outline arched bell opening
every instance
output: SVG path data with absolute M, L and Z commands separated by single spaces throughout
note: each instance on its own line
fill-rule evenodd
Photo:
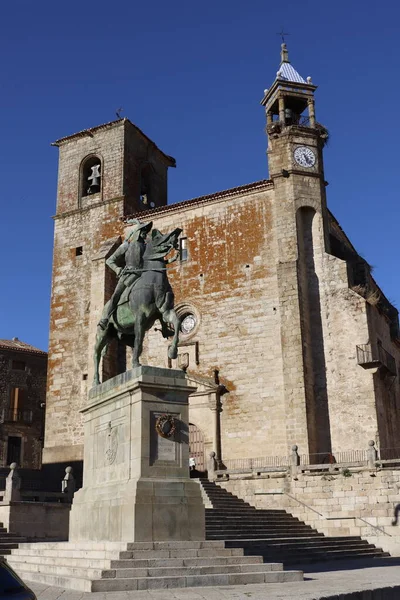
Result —
M 94 154 L 84 159 L 81 165 L 80 184 L 80 198 L 100 193 L 102 186 L 102 164 L 100 158 Z

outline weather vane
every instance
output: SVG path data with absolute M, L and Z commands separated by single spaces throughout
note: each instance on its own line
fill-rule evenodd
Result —
M 282 42 L 285 43 L 285 37 L 283 37 L 289 35 L 289 33 L 284 32 L 284 28 L 282 27 L 280 32 L 276 33 L 278 34 L 275 34 L 281 36 Z
M 116 115 L 119 120 L 121 117 L 121 113 L 123 112 L 123 108 L 121 107 L 116 110 Z

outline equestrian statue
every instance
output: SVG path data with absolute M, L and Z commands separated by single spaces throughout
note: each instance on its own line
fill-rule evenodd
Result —
M 142 352 L 145 333 L 153 326 L 156 320 L 160 320 L 162 336 L 166 338 L 173 337 L 168 353 L 169 358 L 176 359 L 180 328 L 180 321 L 174 309 L 174 295 L 168 279 L 166 265 L 176 261 L 179 256 L 178 239 L 183 230 L 178 228 L 165 235 L 153 228 L 146 244 L 146 239 L 152 227 L 152 222 L 142 223 L 135 218 L 127 222 L 134 225 L 127 238 L 107 260 L 106 264 L 116 273 L 118 280 L 114 293 L 104 307 L 97 329 L 94 357 L 94 385 L 100 384 L 99 371 L 100 358 L 105 354 L 109 342 L 114 339 L 119 339 L 133 349 L 132 368 L 140 366 L 139 358 Z M 173 257 L 166 258 L 171 252 Z

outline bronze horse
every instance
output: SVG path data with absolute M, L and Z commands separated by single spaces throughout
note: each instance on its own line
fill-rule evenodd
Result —
M 169 233 L 164 235 L 154 228 L 151 237 L 147 243 L 143 258 L 143 265 L 141 277 L 130 287 L 123 292 L 115 311 L 112 315 L 105 330 L 98 326 L 94 354 L 94 378 L 93 385 L 100 384 L 99 371 L 100 358 L 105 354 L 109 342 L 113 339 L 118 338 L 133 349 L 132 368 L 140 366 L 139 358 L 142 352 L 145 333 L 152 327 L 158 318 L 161 324 L 163 337 L 173 337 L 172 341 L 168 351 L 168 357 L 174 360 L 177 356 L 177 349 L 179 340 L 180 320 L 174 309 L 174 295 L 168 279 L 166 264 L 176 260 L 179 255 L 177 248 L 178 240 L 182 230 L 176 229 Z M 174 249 L 176 253 L 172 260 L 164 258 Z M 103 309 L 103 316 L 108 306 L 108 302 Z

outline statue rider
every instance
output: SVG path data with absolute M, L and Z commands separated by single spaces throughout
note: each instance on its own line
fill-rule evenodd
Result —
M 143 266 L 143 257 L 146 246 L 145 241 L 146 237 L 152 226 L 152 222 L 146 223 L 142 223 L 136 219 L 132 219 L 127 223 L 136 225 L 129 234 L 127 238 L 107 260 L 106 263 L 116 274 L 118 278 L 118 282 L 114 292 L 110 300 L 106 310 L 98 324 L 101 328 L 105 330 L 113 313 L 117 308 L 119 300 L 124 290 L 132 285 L 142 274 L 141 270 Z M 125 266 L 121 266 L 121 262 L 125 262 Z

